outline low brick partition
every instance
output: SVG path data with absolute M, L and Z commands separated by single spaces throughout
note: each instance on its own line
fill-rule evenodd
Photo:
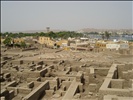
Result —
M 76 79 L 74 80 L 73 80 L 71 84 L 65 94 L 63 98 L 61 99 L 64 100 L 71 100 L 76 93 L 79 92 L 79 84 L 81 83 L 77 82 L 76 83 Z
M 41 78 L 39 77 L 37 78 L 27 78 L 27 81 L 28 83 L 32 81 L 41 81 Z
M 9 91 L 5 89 L 2 89 L 0 92 L 0 97 L 3 97 L 3 100 L 4 100 L 5 97 L 5 100 L 9 100 Z
M 31 89 L 22 87 L 18 87 L 18 93 L 23 94 L 29 94 L 32 90 Z
M 46 96 L 52 96 L 54 94 L 54 90 L 46 90 L 45 93 L 46 91 Z
M 63 87 L 67 89 L 66 90 L 68 89 L 71 83 L 71 81 L 63 81 L 62 84 L 61 88 L 62 87 L 63 90 Z
M 47 72 L 48 72 L 48 68 L 50 68 L 50 66 L 47 67 L 39 71 L 41 77 L 44 77 Z
M 34 50 L 39 49 L 37 48 L 28 48 L 20 50 L 23 51 Z
M 106 76 L 108 74 L 109 68 L 95 68 L 94 70 L 95 74 L 97 74 L 101 76 Z
M 90 69 L 89 78 L 89 83 L 96 83 L 95 76 L 94 68 L 88 68 Z
M 28 89 L 29 88 L 33 88 L 34 86 L 34 82 L 33 81 L 27 84 Z
M 22 99 L 23 100 L 39 100 L 39 99 L 42 93 L 43 94 L 44 94 L 46 89 L 47 91 L 49 88 L 49 81 L 46 81 L 44 82 L 35 89 Z
M 121 74 L 123 73 L 119 70 L 120 68 L 118 67 L 123 67 L 123 66 L 127 67 L 125 65 L 119 64 L 113 64 L 109 70 L 108 74 L 105 79 L 102 85 L 99 90 L 99 100 L 103 100 L 104 95 L 108 95 L 106 94 L 111 95 L 117 95 L 122 96 L 129 97 L 133 96 L 133 92 L 132 88 L 128 88 L 126 89 L 124 88 L 123 90 L 124 82 L 127 80 L 122 79 L 118 79 L 117 80 L 118 76 L 122 76 Z M 123 70 L 125 69 L 123 68 L 122 68 Z M 117 73 L 120 72 L 122 73 Z M 131 82 L 130 84 L 132 84 Z
M 79 71 L 76 76 L 76 81 L 78 82 L 82 82 L 83 74 L 83 72 L 81 71 Z
M 9 83 L 4 87 L 16 87 L 17 84 L 16 81 L 13 81 Z
M 89 84 L 89 91 L 92 92 L 96 92 L 97 88 L 97 84 Z
M 9 96 L 10 100 L 11 100 L 15 97 L 15 93 L 14 90 L 10 90 L 12 91 L 9 91 Z
M 103 99 L 104 100 L 133 100 L 133 97 L 126 97 L 113 95 L 105 95 Z
M 42 65 L 37 65 L 36 67 L 35 65 L 36 70 L 38 70 L 38 71 L 42 69 Z
M 123 89 L 123 87 L 124 79 L 112 79 L 111 82 L 111 88 L 122 89 Z
M 8 92 L 9 91 L 13 90 L 14 92 L 15 97 L 18 93 L 18 88 L 16 87 L 7 87 Z

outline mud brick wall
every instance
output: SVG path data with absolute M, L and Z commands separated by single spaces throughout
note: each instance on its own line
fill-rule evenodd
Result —
M 79 71 L 76 76 L 76 80 L 77 82 L 81 82 L 81 81 L 83 77 L 83 72 L 81 71 Z
M 123 89 L 123 85 L 124 81 L 123 79 L 116 79 L 118 80 L 113 79 L 112 81 L 111 79 L 111 88 L 114 88 Z
M 13 81 L 9 83 L 5 86 L 8 87 L 15 87 L 17 85 L 16 81 Z
M 83 92 L 83 84 L 81 84 L 83 83 L 79 84 L 78 89 L 79 87 L 79 92 Z
M 9 100 L 9 91 L 5 89 L 2 89 L 0 92 L 0 96 L 3 97 L 1 96 L 5 97 L 5 100 Z
M 65 86 L 67 91 L 67 89 L 68 89 L 71 83 L 71 81 L 63 81 L 62 83 L 62 87 Z
M 9 91 L 13 90 L 14 91 L 14 95 L 17 95 L 18 93 L 18 88 L 16 87 L 7 87 L 8 92 Z
M 11 63 L 14 65 L 18 65 L 23 64 L 24 61 L 22 60 L 15 60 Z
M 41 70 L 42 69 L 42 65 L 39 65 L 35 66 L 36 70 Z
M 120 78 L 121 80 L 122 76 L 122 71 L 124 71 L 124 69 L 125 65 L 123 64 L 117 66 L 118 72 L 118 78 Z
M 122 74 L 122 78 L 126 80 L 133 79 L 133 70 L 129 70 L 127 71 L 123 71 Z
M 34 88 L 33 89 L 37 88 L 38 86 L 42 84 L 42 82 L 40 82 L 34 81 Z
M 35 89 L 22 99 L 23 100 L 39 100 L 40 96 L 43 96 L 41 95 L 45 93 L 46 92 L 44 91 L 49 89 L 49 81 L 46 81 L 41 84 Z
M 23 72 L 24 77 L 31 78 L 35 78 L 40 77 L 40 72 L 36 71 L 32 72 L 33 71 L 28 71 L 26 72 L 27 71 Z
M 76 93 L 79 92 L 79 82 L 77 82 L 74 80 L 69 87 L 67 91 L 62 99 L 63 100 L 71 100 Z
M 54 94 L 54 90 L 47 90 L 45 91 L 47 96 L 52 96 Z
M 89 83 L 95 83 L 96 82 L 95 77 L 94 68 L 90 68 L 89 79 Z
M 50 66 L 47 67 L 39 71 L 40 72 L 40 76 L 42 77 L 46 76 L 45 75 L 48 71 L 48 69 Z
M 49 80 L 50 89 L 51 88 L 57 87 L 56 88 L 56 90 L 58 86 L 57 85 L 57 80 Z
M 27 94 L 31 92 L 31 89 L 20 87 L 18 87 L 18 93 L 23 94 Z
M 27 49 L 23 49 L 20 51 L 24 51 L 35 50 L 39 48 L 25 48 Z
M 12 91 L 9 91 L 9 96 L 10 100 L 11 100 L 15 97 L 15 93 L 14 90 L 10 90 Z
M 97 88 L 97 85 L 95 84 L 89 84 L 89 91 L 92 92 L 96 92 Z
M 95 71 L 96 76 L 97 74 L 101 76 L 106 76 L 108 74 L 109 68 L 95 68 L 94 73 Z
M 27 78 L 27 81 L 28 83 L 32 81 L 37 81 L 38 79 L 39 78 L 40 78 L 41 81 L 41 78 L 39 76 L 38 78 Z
M 29 88 L 33 88 L 34 86 L 34 82 L 32 80 L 31 82 L 27 84 L 28 89 Z

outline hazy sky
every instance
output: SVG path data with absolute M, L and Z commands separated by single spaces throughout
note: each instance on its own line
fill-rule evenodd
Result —
M 108 2 L 102 1 L 50 1 L 2 1 L 1 4 L 1 30 L 2 32 L 9 31 L 15 31 L 36 30 L 41 30 L 46 29 L 47 25 L 48 26 L 52 29 L 57 29 L 74 30 L 78 30 L 84 28 L 113 28 L 117 29 L 124 28 L 132 28 L 133 20 L 133 10 L 132 12 L 133 6 L 133 2 L 131 1 L 106 1 Z

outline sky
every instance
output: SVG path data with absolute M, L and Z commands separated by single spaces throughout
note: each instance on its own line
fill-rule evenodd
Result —
M 131 1 L 1 1 L 1 32 L 23 31 L 30 30 L 44 30 L 47 28 L 45 27 L 50 27 L 51 31 L 53 29 L 70 30 L 72 31 L 79 30 L 85 28 L 89 28 L 110 29 L 131 29 L 133 25 L 133 2 Z

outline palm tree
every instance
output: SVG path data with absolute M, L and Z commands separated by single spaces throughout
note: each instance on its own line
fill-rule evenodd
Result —
M 105 32 L 105 36 L 107 39 L 107 41 L 110 37 L 110 34 L 106 31 Z
M 105 37 L 104 34 L 100 34 L 102 35 L 102 36 L 103 41 Z

